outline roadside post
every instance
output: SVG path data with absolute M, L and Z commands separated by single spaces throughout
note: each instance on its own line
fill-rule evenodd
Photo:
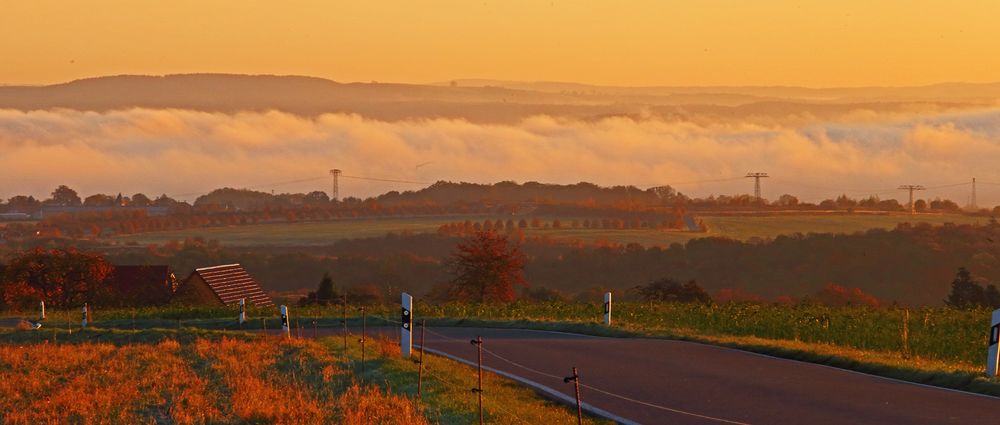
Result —
M 242 327 L 243 325 L 246 321 L 246 313 L 245 298 L 241 298 L 239 302 L 239 323 Z
M 603 320 L 605 325 L 609 326 L 612 324 L 611 309 L 612 308 L 611 301 L 611 291 L 604 293 L 604 305 L 603 303 L 604 316 Z
M 471 340 L 471 344 L 476 345 L 478 349 L 478 386 L 470 390 L 478 395 L 479 411 L 479 424 L 482 425 L 484 420 L 483 411 L 483 398 L 482 375 L 482 363 L 483 340 L 481 336 L 477 336 L 476 340 Z
M 423 357 L 425 344 L 426 319 L 422 319 L 421 327 L 421 331 L 420 350 L 418 375 L 417 394 L 418 400 L 421 396 L 421 388 L 424 365 Z
M 365 346 L 367 334 L 366 321 L 366 310 L 364 306 L 360 307 L 362 315 L 362 335 L 359 341 L 361 346 L 361 367 L 362 371 L 361 376 L 362 383 L 366 382 L 365 381 L 366 365 L 366 353 Z
M 991 378 L 996 377 L 998 373 L 998 368 L 1000 368 L 1000 362 L 998 362 L 998 342 L 1000 342 L 1000 308 L 992 312 L 991 325 L 988 350 L 988 355 L 986 373 Z
M 290 330 L 288 314 L 287 308 L 285 305 L 281 305 L 280 308 L 281 322 L 282 332 L 286 335 L 286 339 L 290 339 Z
M 89 315 L 88 306 L 86 302 L 82 309 L 82 313 L 81 326 L 82 328 L 86 328 L 88 324 Z
M 573 382 L 575 387 L 575 395 L 578 414 L 578 425 L 582 425 L 582 409 L 580 391 L 579 375 L 576 367 L 572 367 L 572 376 L 563 378 L 565 383 Z
M 401 327 L 401 335 L 400 339 L 401 351 L 401 356 L 404 358 L 410 358 L 412 347 L 412 296 L 404 292 L 401 298 L 402 304 Z
M 40 301 L 40 314 L 39 319 L 40 321 L 44 321 L 46 317 L 45 309 L 45 305 L 44 301 Z

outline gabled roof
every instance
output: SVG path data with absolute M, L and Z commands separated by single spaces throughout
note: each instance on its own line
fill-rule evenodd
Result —
M 240 264 L 230 264 L 196 269 L 193 273 L 199 276 L 225 305 L 238 303 L 241 298 L 246 298 L 248 302 L 258 306 L 272 306 L 273 302 L 270 298 Z

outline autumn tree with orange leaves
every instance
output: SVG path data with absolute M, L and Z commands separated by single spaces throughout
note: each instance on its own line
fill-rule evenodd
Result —
M 515 286 L 527 286 L 523 273 L 526 257 L 521 251 L 519 245 L 510 242 L 507 237 L 500 235 L 493 231 L 478 231 L 470 238 L 458 244 L 456 251 L 451 260 L 450 265 L 454 276 L 450 283 L 449 295 L 452 300 L 479 302 L 509 302 L 515 300 Z
M 102 256 L 73 249 L 52 249 L 36 248 L 21 253 L 13 258 L 8 264 L 4 274 L 0 279 L 0 292 L 3 296 L 4 303 L 10 306 L 23 306 L 43 301 L 52 307 L 67 308 L 94 301 L 103 295 L 106 277 L 111 273 L 112 267 Z

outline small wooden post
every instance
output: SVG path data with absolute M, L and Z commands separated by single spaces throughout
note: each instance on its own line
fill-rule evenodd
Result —
M 366 354 L 365 350 L 366 334 L 366 310 L 364 306 L 361 307 L 362 317 L 362 336 L 360 340 L 361 348 L 361 352 L 362 384 L 364 381 L 366 370 Z
M 478 387 L 472 389 L 472 392 L 477 393 L 479 406 L 479 424 L 481 425 L 484 423 L 483 408 L 483 400 L 482 396 L 483 392 L 482 385 L 482 358 L 483 340 L 481 336 L 477 336 L 476 340 L 471 340 L 471 344 L 476 345 L 478 349 Z
M 422 379 L 424 364 L 424 347 L 425 341 L 426 319 L 422 319 L 421 323 L 420 352 L 419 359 L 417 395 L 418 400 L 421 396 L 421 391 Z
M 578 412 L 578 425 L 582 425 L 582 406 L 580 392 L 580 388 L 579 377 L 578 372 L 576 367 L 572 367 L 572 376 L 564 378 L 564 383 L 574 382 L 575 387 L 575 391 L 576 401 Z

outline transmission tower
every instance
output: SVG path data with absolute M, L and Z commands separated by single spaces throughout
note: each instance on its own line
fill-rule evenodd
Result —
M 761 191 L 760 179 L 769 177 L 767 173 L 757 172 L 748 172 L 745 177 L 748 178 L 754 178 L 755 184 L 755 189 L 754 194 L 755 198 L 758 203 L 762 200 Z
M 910 215 L 915 214 L 914 199 L 914 191 L 925 190 L 927 189 L 921 185 L 902 185 L 897 189 L 902 190 L 909 190 L 909 205 Z
M 332 187 L 331 200 L 339 200 L 339 178 L 341 174 L 341 169 L 333 169 L 329 171 L 333 178 Z
M 976 183 L 976 178 L 972 178 L 972 189 L 969 208 L 973 210 L 977 210 L 978 208 L 977 204 Z

